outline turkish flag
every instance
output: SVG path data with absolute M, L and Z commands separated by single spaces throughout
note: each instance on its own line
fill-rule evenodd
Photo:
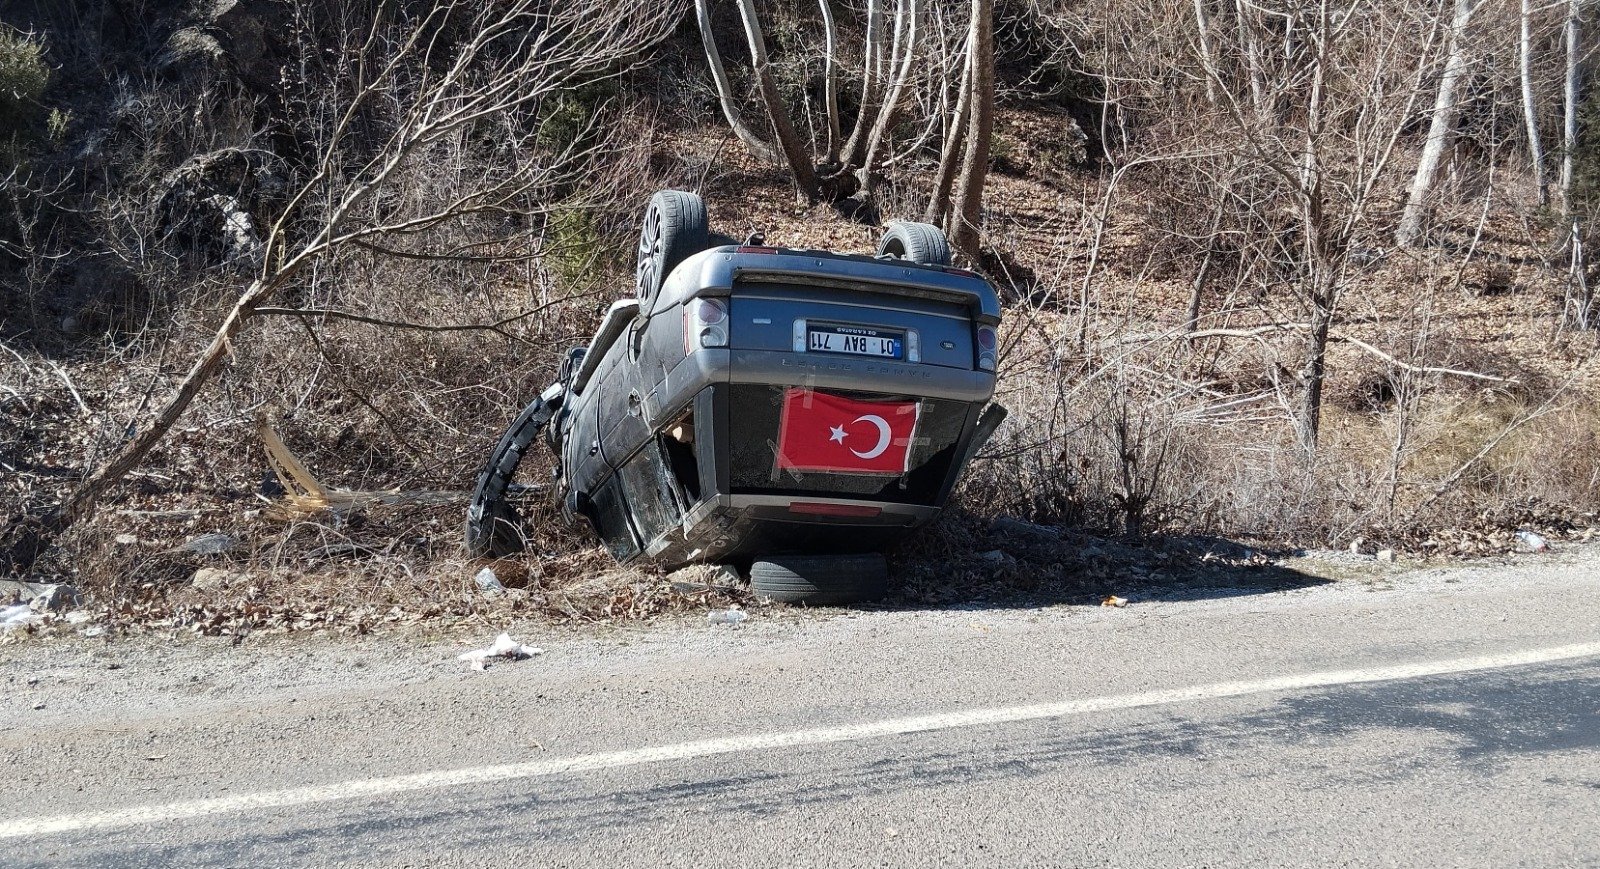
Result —
M 801 388 L 790 388 L 785 392 L 780 425 L 777 459 L 778 468 L 784 470 L 871 474 L 903 474 L 909 469 L 910 451 L 920 412 L 920 402 L 864 401 Z

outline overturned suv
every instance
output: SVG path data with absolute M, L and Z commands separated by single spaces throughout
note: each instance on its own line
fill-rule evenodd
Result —
M 756 594 L 782 602 L 841 603 L 882 596 L 888 581 L 882 550 L 893 539 L 932 520 L 946 502 L 962 470 L 1006 414 L 992 399 L 1000 308 L 994 289 L 975 273 L 950 267 L 950 249 L 940 230 L 923 223 L 891 223 L 875 257 L 769 247 L 756 235 L 742 245 L 710 233 L 704 203 L 691 193 L 664 191 L 653 195 L 643 221 L 635 298 L 613 303 L 588 346 L 569 350 L 558 378 L 512 422 L 480 474 L 468 513 L 467 543 L 473 555 L 508 555 L 524 545 L 517 501 L 548 486 L 518 481 L 523 458 L 541 431 L 557 458 L 554 487 L 565 519 L 585 519 L 619 562 L 650 559 L 669 568 L 695 562 L 727 563 L 748 570 Z

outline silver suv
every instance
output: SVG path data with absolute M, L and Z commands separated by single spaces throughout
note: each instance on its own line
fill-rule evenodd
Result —
M 570 350 L 557 380 L 510 425 L 479 477 L 467 520 L 468 549 L 475 555 L 507 555 L 523 545 L 516 498 L 543 487 L 517 483 L 521 460 L 542 429 L 558 460 L 554 487 L 567 520 L 584 519 L 620 562 L 649 558 L 669 568 L 695 562 L 731 563 L 748 570 L 756 594 L 783 602 L 838 603 L 881 597 L 888 584 L 882 549 L 896 537 L 931 521 L 944 506 L 964 466 L 1004 418 L 1004 409 L 992 403 L 1000 310 L 994 288 L 977 274 L 950 266 L 950 249 L 940 230 L 923 223 L 891 223 L 875 256 L 776 248 L 753 236 L 744 245 L 709 231 L 704 203 L 694 194 L 663 190 L 652 197 L 643 222 L 636 283 L 637 297 L 613 303 L 588 346 Z

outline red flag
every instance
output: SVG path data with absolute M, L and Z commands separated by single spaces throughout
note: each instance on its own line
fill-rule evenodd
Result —
M 777 466 L 785 470 L 874 474 L 903 474 L 909 469 L 910 451 L 920 412 L 920 402 L 863 401 L 800 388 L 790 388 L 785 392 L 778 443 Z

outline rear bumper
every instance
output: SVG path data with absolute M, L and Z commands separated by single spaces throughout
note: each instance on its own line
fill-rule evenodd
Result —
M 991 372 L 883 360 L 847 358 L 781 351 L 709 349 L 689 354 L 666 375 L 660 388 L 645 397 L 645 422 L 656 428 L 676 417 L 705 387 L 727 383 L 802 387 L 829 390 L 876 393 L 977 403 L 986 402 L 992 397 L 997 376 Z

